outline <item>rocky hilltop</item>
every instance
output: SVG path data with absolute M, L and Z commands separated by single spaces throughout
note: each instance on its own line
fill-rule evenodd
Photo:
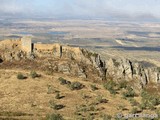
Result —
M 137 88 L 141 88 L 149 83 L 160 83 L 160 69 L 156 67 L 144 68 L 146 67 L 137 62 L 133 62 L 130 60 L 123 58 L 115 59 L 111 58 L 108 60 L 102 60 L 100 56 L 96 53 L 91 52 L 85 49 L 63 45 L 57 44 L 51 44 L 33 43 L 27 41 L 28 39 L 23 38 L 23 41 L 22 39 L 10 40 L 5 40 L 0 42 L 0 61 L 1 66 L 5 65 L 7 63 L 11 63 L 16 61 L 20 64 L 21 62 L 18 61 L 22 61 L 29 60 L 29 62 L 34 62 L 33 66 L 29 67 L 31 70 L 34 65 L 38 66 L 33 69 L 39 69 L 43 71 L 48 71 L 51 73 L 58 72 L 83 78 L 92 80 L 96 82 L 107 80 L 114 80 L 118 81 L 123 80 L 130 81 L 134 81 L 133 83 Z M 29 65 L 27 64 L 22 64 L 23 67 Z M 27 44 L 23 44 L 27 42 Z

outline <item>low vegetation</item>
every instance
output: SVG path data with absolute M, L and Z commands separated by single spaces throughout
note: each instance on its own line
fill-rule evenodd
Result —
M 71 82 L 61 77 L 57 79 L 59 80 L 61 85 L 67 85 L 65 84 L 70 85 L 71 83 Z
M 40 77 L 39 73 L 38 75 L 36 71 L 31 71 L 30 74 L 31 77 L 34 78 Z
M 46 116 L 46 120 L 64 120 L 63 116 L 62 115 L 53 113 L 54 114 L 48 115 Z
M 137 107 L 133 107 L 131 110 L 131 113 L 134 114 L 138 113 L 138 108 Z
M 71 90 L 79 90 L 83 88 L 84 86 L 82 83 L 78 82 L 72 82 L 69 87 L 70 87 Z
M 24 82 L 17 82 L 24 85 L 29 84 L 33 82 L 38 84 L 33 85 L 31 88 L 37 88 L 33 90 L 44 91 L 42 95 L 37 93 L 37 97 L 39 97 L 44 94 L 43 98 L 41 102 L 46 102 L 45 106 L 41 105 L 38 101 L 34 100 L 36 98 L 28 98 L 31 110 L 36 109 L 42 106 L 42 109 L 48 114 L 45 119 L 48 120 L 62 120 L 67 119 L 88 120 L 99 119 L 106 120 L 117 119 L 115 120 L 121 119 L 113 117 L 115 114 L 120 112 L 125 113 L 141 113 L 139 112 L 146 113 L 144 112 L 151 113 L 155 113 L 159 115 L 160 113 L 159 107 L 160 103 L 160 99 L 158 95 L 151 93 L 144 89 L 140 94 L 135 92 L 133 88 L 131 87 L 127 81 L 120 81 L 116 82 L 112 80 L 108 81 L 104 84 L 98 83 L 92 83 L 88 81 L 83 81 L 81 80 L 77 81 L 71 77 L 64 78 L 60 77 L 57 81 L 57 75 L 55 78 L 48 75 L 48 79 L 44 79 L 47 81 L 45 85 L 43 80 L 47 75 L 44 77 L 38 77 L 39 81 L 32 80 L 31 73 L 21 73 L 23 79 L 26 75 L 28 80 Z M 33 78 L 37 78 L 38 73 L 32 71 L 34 77 Z M 36 85 L 41 83 L 40 89 Z M 42 113 L 40 110 L 39 117 L 43 117 L 40 114 Z M 49 114 L 53 112 L 51 111 L 55 112 L 53 114 Z M 15 116 L 8 114 L 8 116 Z M 9 77 L 10 80 L 13 77 Z M 66 113 L 67 109 L 69 111 Z M 37 114 L 36 112 L 32 114 Z M 2 96 L 3 98 L 3 93 Z M 28 116 L 30 115 L 25 115 Z M 1 115 L 0 118 L 1 120 Z
M 17 75 L 17 79 L 22 80 L 27 78 L 22 74 L 22 73 L 18 73 Z
M 98 110 L 96 106 L 92 104 L 81 104 L 83 105 L 76 106 L 76 110 L 75 115 L 77 115 L 77 119 L 81 119 L 92 120 L 95 118 L 96 114 L 96 113 Z
M 117 91 L 116 86 L 117 84 L 112 80 L 109 81 L 104 84 L 104 88 L 108 90 L 111 94 L 116 94 L 116 89 Z
M 57 104 L 54 100 L 50 100 L 49 103 L 50 107 L 55 110 L 59 110 L 65 107 L 65 106 L 61 104 Z
M 130 87 L 127 87 L 125 92 L 122 93 L 123 97 L 125 98 L 130 97 L 134 97 L 136 94 L 134 90 Z
M 53 85 L 47 85 L 47 94 L 53 94 L 59 92 L 59 91 L 55 89 Z
M 61 77 L 57 79 L 59 80 L 61 85 L 66 85 L 72 90 L 79 90 L 85 87 L 84 86 L 82 83 L 81 83 L 77 81 L 75 82 L 70 82 L 70 81 L 65 79 Z
M 97 104 L 102 103 L 107 103 L 109 101 L 105 99 L 102 95 L 98 95 L 96 98 Z
M 92 91 L 98 90 L 98 87 L 95 85 L 90 85 Z
M 55 97 L 56 99 L 60 99 L 64 97 L 65 96 L 60 95 L 60 92 L 56 92 L 56 96 Z
M 141 106 L 140 104 L 141 109 L 149 109 L 153 110 L 156 108 L 154 107 L 160 105 L 160 99 L 159 95 L 155 94 L 151 94 L 146 91 L 147 90 L 142 90 L 141 95 L 142 99 L 141 100 Z

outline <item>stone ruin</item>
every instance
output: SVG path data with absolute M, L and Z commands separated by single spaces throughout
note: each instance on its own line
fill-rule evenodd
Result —
M 13 60 L 20 60 L 33 58 L 29 55 L 31 54 L 35 55 L 38 58 L 44 58 L 42 62 L 43 66 L 45 64 L 50 69 L 53 71 L 61 72 L 65 74 L 74 75 L 80 77 L 93 79 L 97 81 L 108 79 L 125 80 L 130 81 L 134 80 L 138 83 L 138 87 L 143 86 L 149 83 L 160 83 L 160 70 L 155 67 L 153 68 L 144 68 L 141 64 L 133 62 L 129 60 L 124 58 L 124 59 L 119 58 L 115 60 L 115 59 L 110 58 L 109 60 L 105 60 L 103 61 L 100 56 L 100 55 L 87 51 L 89 50 L 82 49 L 78 47 L 72 47 L 64 45 L 57 44 L 52 44 L 32 43 L 31 37 L 22 37 L 22 38 L 15 40 L 8 40 L 0 41 L 0 51 L 4 51 L 5 52 L 0 52 L 0 60 L 12 61 Z
M 21 40 L 21 45 L 22 49 L 28 53 L 31 53 L 33 48 L 32 47 L 32 42 L 31 37 L 22 37 Z

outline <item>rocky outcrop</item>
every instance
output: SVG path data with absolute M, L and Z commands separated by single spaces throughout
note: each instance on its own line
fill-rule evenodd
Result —
M 128 80 L 127 79 L 129 80 L 133 78 L 133 67 L 131 61 L 126 59 L 117 59 L 119 60 L 112 59 L 108 60 L 110 61 L 106 61 L 106 69 L 107 69 L 106 73 L 106 77 L 112 77 L 120 79 L 124 79 Z
M 1 53 L 1 57 L 3 61 L 12 61 L 16 60 L 17 61 L 27 59 L 33 60 L 35 57 L 35 55 L 31 53 L 27 53 L 21 50 L 16 50 L 18 51 L 8 51 Z
M 61 61 L 62 62 L 57 61 L 53 61 L 51 60 L 47 62 L 49 63 L 46 63 L 46 66 L 51 70 L 49 71 L 53 71 L 54 73 L 54 71 L 63 73 L 68 75 L 72 75 L 83 78 L 87 78 L 87 77 L 84 70 L 83 70 L 82 66 L 78 65 L 78 63 L 76 62 L 71 61 L 68 59 L 69 60 Z
M 131 60 L 125 59 L 117 59 L 119 60 L 112 59 L 108 59 L 110 60 L 106 61 L 106 70 L 107 68 L 106 75 L 106 79 L 113 78 L 111 79 L 123 80 L 121 79 L 129 81 L 135 80 L 139 81 L 139 85 L 140 84 L 143 86 L 150 82 L 156 83 L 160 83 L 160 73 L 156 67 L 154 68 L 144 68 L 141 64 L 133 62 L 129 61 Z
M 5 47 L 0 51 L 4 51 L 0 53 L 0 60 L 1 62 L 6 61 L 11 61 L 15 60 L 17 61 L 26 59 L 37 60 L 41 57 L 41 63 L 48 69 L 54 72 L 60 72 L 68 75 L 72 75 L 77 76 L 83 78 L 87 78 L 92 79 L 96 81 L 108 80 L 109 79 L 117 80 L 135 81 L 142 87 L 147 84 L 151 82 L 158 83 L 160 83 L 160 69 L 159 71 L 156 67 L 154 68 L 150 67 L 146 68 L 141 64 L 137 62 L 133 62 L 130 60 L 124 58 L 120 59 L 110 59 L 105 61 L 101 59 L 100 55 L 88 51 L 88 50 L 77 47 L 64 46 L 59 44 L 35 44 L 35 48 L 32 53 L 28 53 L 24 51 L 21 49 L 19 41 L 16 42 L 18 43 L 10 44 L 13 46 L 9 47 Z M 9 44 L 5 45 L 5 46 L 9 46 Z M 4 46 L 4 42 L 2 42 Z M 14 44 L 14 49 L 13 47 Z

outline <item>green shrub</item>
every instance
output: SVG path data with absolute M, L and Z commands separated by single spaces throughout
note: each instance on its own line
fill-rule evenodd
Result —
M 47 85 L 47 94 L 51 94 L 59 92 L 58 90 L 55 90 L 53 85 Z
M 55 97 L 56 99 L 60 99 L 64 96 L 61 96 L 59 92 L 57 92 Z
M 25 79 L 26 78 L 22 73 L 18 73 L 17 75 L 17 79 Z
M 156 108 L 154 105 L 150 104 L 149 107 L 150 110 L 155 110 Z
M 124 80 L 119 82 L 118 87 L 119 89 L 126 88 L 127 88 L 127 83 L 128 85 L 127 81 Z
M 47 115 L 46 120 L 64 120 L 64 119 L 60 114 L 56 114 L 54 113 L 50 115 Z
M 159 95 L 152 95 L 147 92 L 148 91 L 143 90 L 141 93 L 141 98 L 142 96 L 141 103 L 144 104 L 145 104 L 145 108 L 148 108 L 152 110 L 156 107 L 153 106 L 156 106 L 160 104 L 160 99 Z
M 40 77 L 40 75 L 39 75 L 34 71 L 32 71 L 31 70 L 30 75 L 32 78 Z
M 115 89 L 109 89 L 110 94 L 114 94 L 115 95 L 117 93 Z
M 59 110 L 65 107 L 64 105 L 60 104 L 56 104 L 55 101 L 51 100 L 49 102 L 51 108 L 55 110 Z
M 156 111 L 156 113 L 160 119 L 160 108 L 157 108 Z
M 71 83 L 71 82 L 61 77 L 57 79 L 59 80 L 61 85 L 66 85 L 64 84 L 70 85 Z
M 97 101 L 97 103 L 107 103 L 109 101 L 105 99 L 102 97 L 104 96 L 98 95 L 96 99 Z
M 122 93 L 123 96 L 126 97 L 134 97 L 136 95 L 134 91 L 131 87 L 127 87 L 127 91 Z
M 131 111 L 132 114 L 134 114 L 138 113 L 138 108 L 137 107 L 133 107 Z
M 126 110 L 125 105 L 119 105 L 117 108 L 117 110 L 122 110 L 120 111 Z
M 141 97 L 143 98 L 147 98 L 148 96 L 148 95 L 147 91 L 143 90 L 141 92 Z
M 95 86 L 97 85 L 90 85 L 92 91 L 98 90 L 99 89 Z
M 103 116 L 102 114 L 102 119 L 105 120 L 111 120 L 113 118 L 111 117 L 113 116 L 104 114 Z
M 139 106 L 139 107 L 141 110 L 145 110 L 147 105 L 145 104 L 147 103 L 141 103 Z
M 111 94 L 116 94 L 116 89 L 115 88 L 117 84 L 112 80 L 108 81 L 108 82 L 104 84 L 104 88 L 108 90 Z
M 73 90 L 79 90 L 83 88 L 85 86 L 79 82 L 72 82 L 70 85 L 70 89 Z
M 108 90 L 113 88 L 117 85 L 116 84 L 113 80 L 112 80 L 108 81 L 108 82 L 104 84 L 104 88 Z
M 138 106 L 139 104 L 135 99 L 131 98 L 130 97 L 129 101 L 132 106 Z

